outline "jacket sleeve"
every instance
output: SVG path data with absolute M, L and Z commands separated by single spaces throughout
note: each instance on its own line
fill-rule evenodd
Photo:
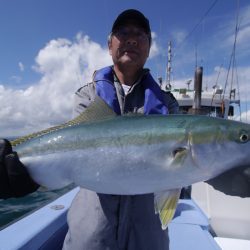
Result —
M 250 167 L 248 166 L 239 166 L 241 167 L 234 168 L 230 170 L 225 172 L 218 176 L 212 179 L 205 181 L 207 183 L 212 186 L 213 186 L 213 188 L 227 195 L 234 196 L 238 196 L 242 198 L 249 198 L 250 196 Z
M 75 117 L 81 113 L 89 106 L 91 102 L 93 102 L 95 95 L 95 87 L 93 82 L 91 82 L 78 89 L 75 94 L 74 101 L 74 107 L 73 116 Z

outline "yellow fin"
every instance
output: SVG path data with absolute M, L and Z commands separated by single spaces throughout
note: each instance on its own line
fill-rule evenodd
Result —
M 154 196 L 155 212 L 158 213 L 159 213 L 159 217 L 161 222 L 162 228 L 164 230 L 166 229 L 169 223 L 172 219 L 174 215 L 179 198 L 181 189 L 172 189 L 174 190 L 169 190 L 158 193 L 155 193 Z

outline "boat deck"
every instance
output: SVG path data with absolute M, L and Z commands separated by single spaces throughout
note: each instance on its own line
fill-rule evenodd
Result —
M 61 249 L 65 235 L 67 231 L 67 225 L 66 220 L 67 212 L 72 200 L 79 189 L 76 188 L 44 207 L 40 209 L 0 231 L 0 250 L 12 250 L 21 249 L 19 250 L 39 249 L 54 250 Z M 170 250 L 217 250 L 221 249 L 209 231 L 209 221 L 205 215 L 195 203 L 193 200 L 180 199 L 174 218 L 169 226 Z M 12 240 L 14 236 L 15 240 Z

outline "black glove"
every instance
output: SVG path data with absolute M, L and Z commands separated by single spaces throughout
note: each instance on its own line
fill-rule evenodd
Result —
M 24 196 L 37 190 L 39 186 L 32 180 L 23 164 L 20 161 L 17 153 L 12 151 L 12 147 L 9 141 L 5 139 L 0 139 L 0 199 L 4 199 L 12 197 L 19 197 Z
M 250 197 L 250 166 L 239 166 L 241 167 L 234 168 L 214 178 L 207 181 L 206 182 L 212 186 L 217 190 L 221 191 L 227 195 L 243 197 L 242 198 Z

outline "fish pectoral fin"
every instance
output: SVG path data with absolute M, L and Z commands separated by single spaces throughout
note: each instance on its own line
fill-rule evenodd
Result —
M 188 150 L 186 149 L 188 148 L 183 147 L 179 147 L 175 149 L 172 152 L 173 157 L 175 162 L 178 163 L 182 163 L 182 161 L 186 158 Z
M 172 189 L 174 190 L 169 190 L 158 193 L 155 193 L 154 196 L 155 213 L 158 213 L 161 222 L 162 228 L 164 231 L 166 229 L 169 223 L 172 219 L 174 215 L 179 198 L 181 190 L 182 189 Z

